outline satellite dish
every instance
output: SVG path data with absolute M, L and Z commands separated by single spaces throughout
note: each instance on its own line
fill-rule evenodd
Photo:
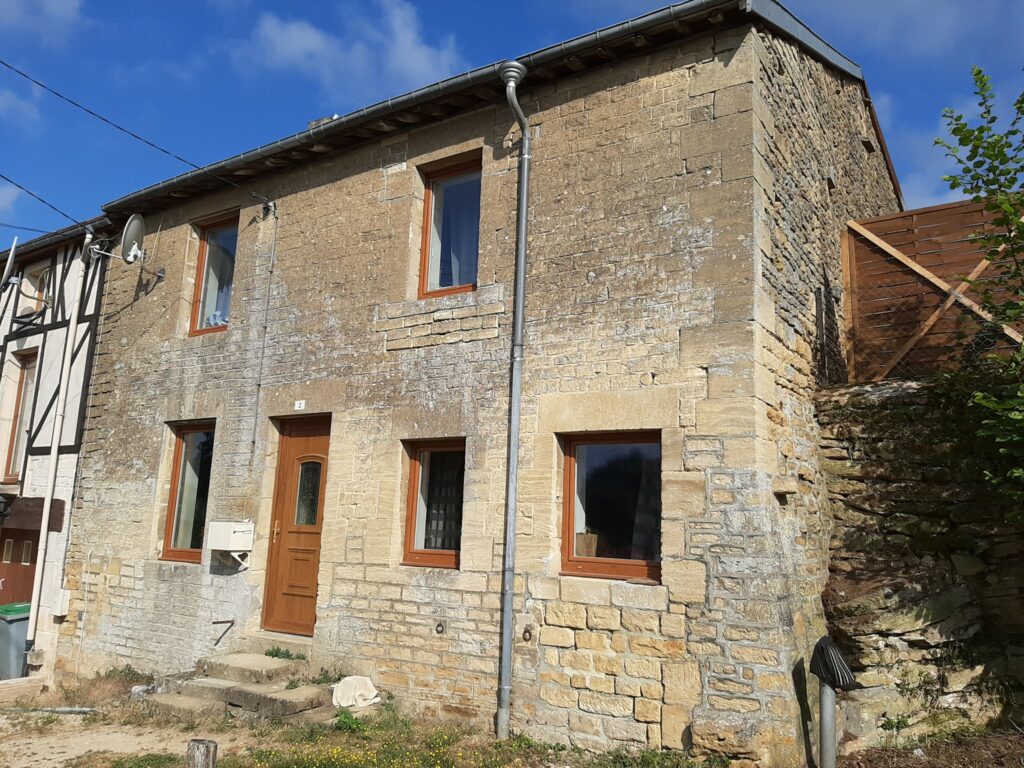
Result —
M 145 257 L 144 243 L 145 233 L 145 224 L 142 216 L 138 214 L 132 214 L 127 221 L 121 239 L 121 257 L 126 263 L 131 264 Z

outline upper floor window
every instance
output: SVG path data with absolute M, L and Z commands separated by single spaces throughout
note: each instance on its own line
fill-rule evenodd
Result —
M 18 316 L 36 313 L 42 309 L 49 303 L 52 289 L 50 283 L 51 270 L 48 265 L 26 269 L 24 273 L 18 294 Z
M 230 308 L 238 233 L 237 218 L 202 227 L 201 232 L 191 330 L 193 334 L 225 329 L 229 322 Z
M 425 443 L 412 443 L 404 557 L 404 564 L 454 568 L 458 568 L 460 551 L 465 465 L 465 440 L 457 439 Z
M 470 291 L 476 288 L 479 241 L 481 174 L 479 161 L 426 175 L 425 185 L 423 239 L 421 249 L 419 291 L 420 297 Z
M 11 362 L 18 369 L 16 387 L 13 393 L 14 407 L 11 418 L 11 431 L 8 444 L 8 450 L 4 474 L 4 481 L 9 483 L 18 482 L 28 441 L 33 407 L 37 362 L 37 351 L 32 351 L 12 355 Z
M 176 428 L 170 491 L 162 558 L 190 562 L 200 562 L 205 526 L 211 474 L 214 439 L 214 423 L 207 422 L 199 424 L 192 424 Z
M 661 456 L 660 435 L 656 432 L 626 432 L 565 437 L 563 544 L 563 573 L 622 579 L 637 578 L 660 579 L 661 479 Z

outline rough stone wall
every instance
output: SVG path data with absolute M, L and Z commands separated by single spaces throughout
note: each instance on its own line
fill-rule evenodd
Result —
M 807 685 L 807 668 L 814 642 L 825 633 L 820 596 L 827 577 L 829 519 L 822 476 L 817 458 L 818 431 L 814 419 L 813 392 L 834 359 L 818 354 L 826 341 L 837 337 L 842 324 L 840 235 L 845 220 L 897 210 L 897 197 L 865 105 L 862 84 L 814 59 L 791 41 L 763 32 L 754 41 L 755 71 L 749 98 L 756 120 L 755 146 L 750 158 L 754 187 L 756 266 L 752 323 L 755 337 L 749 392 L 765 411 L 757 458 L 748 486 L 759 489 L 757 513 L 746 516 L 753 521 L 730 531 L 747 535 L 741 553 L 718 562 L 711 583 L 724 585 L 719 597 L 713 594 L 740 630 L 768 652 L 761 659 L 745 660 L 726 644 L 734 684 L 753 672 L 757 680 L 750 692 L 750 713 L 734 716 L 749 752 L 768 751 L 779 764 L 796 764 L 809 759 L 813 737 L 814 684 Z M 715 730 L 707 737 L 696 731 L 698 744 L 715 744 Z M 769 676 L 767 685 L 759 682 L 762 671 Z
M 110 270 L 90 406 L 69 575 L 81 621 L 67 623 L 62 640 L 64 670 L 86 672 L 125 661 L 160 672 L 189 669 L 200 656 L 258 640 L 278 435 L 271 418 L 292 415 L 295 400 L 332 420 L 313 661 L 369 675 L 409 709 L 489 720 L 495 701 L 516 176 L 511 115 L 496 106 L 253 182 L 250 188 L 277 201 L 277 218 L 250 204 L 247 187 L 168 208 L 147 243 L 150 269 L 166 268 L 166 280 L 150 286 L 128 269 Z M 820 542 L 802 533 L 805 502 L 781 510 L 773 493 L 780 465 L 771 417 L 792 433 L 804 428 L 804 388 L 778 395 L 786 367 L 808 367 L 810 341 L 775 316 L 777 288 L 763 275 L 776 243 L 771 234 L 767 168 L 802 168 L 827 142 L 806 147 L 767 131 L 774 110 L 797 114 L 807 106 L 758 95 L 774 40 L 746 27 L 710 35 L 531 90 L 523 99 L 535 131 L 517 563 L 513 724 L 527 735 L 594 748 L 628 745 L 683 747 L 738 756 L 738 765 L 789 765 L 802 750 L 791 671 L 807 625 L 822 625 L 820 603 L 807 597 L 824 582 Z M 658 585 L 560 575 L 562 436 L 577 431 L 660 430 L 662 449 L 662 580 Z M 217 418 L 209 520 L 256 520 L 257 540 L 248 571 L 226 569 L 206 552 L 200 566 L 159 561 L 170 474 L 171 420 Z M 419 166 L 469 151 L 483 153 L 479 288 L 472 293 L 422 300 L 415 298 L 423 198 Z M 408 465 L 402 440 L 466 436 L 467 464 L 460 570 L 401 566 Z M 187 337 L 197 246 L 195 220 L 241 208 L 231 325 L 226 332 Z M 851 167 L 860 163 L 861 140 L 829 150 Z M 816 84 L 837 82 L 805 56 Z M 793 244 L 831 258 L 829 243 Z M 828 216 L 865 215 L 874 203 Z M 814 475 L 797 492 L 815 499 Z
M 831 540 L 831 573 L 825 600 L 830 629 L 844 647 L 861 687 L 840 698 L 841 740 L 848 751 L 884 742 L 888 730 L 900 724 L 903 735 L 912 736 L 963 726 L 976 726 L 1011 711 L 1024 690 L 1024 577 L 1020 567 L 1024 538 L 1019 527 L 1006 527 L 990 514 L 994 502 L 989 487 L 972 480 L 965 470 L 965 453 L 950 430 L 950 418 L 936 418 L 936 400 L 925 383 L 890 382 L 822 391 L 816 402 L 822 431 L 821 454 L 835 526 Z

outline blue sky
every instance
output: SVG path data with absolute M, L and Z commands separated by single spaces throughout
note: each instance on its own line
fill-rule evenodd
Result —
M 0 0 L 0 56 L 99 112 L 196 163 L 205 164 L 301 130 L 310 119 L 351 110 L 469 68 L 521 54 L 660 7 L 659 0 L 519 0 L 515 3 L 457 0 L 312 0 L 300 3 L 265 0 L 178 0 L 174 3 L 131 0 Z M 863 65 L 910 207 L 953 199 L 939 179 L 946 166 L 932 139 L 941 133 L 942 108 L 972 109 L 970 66 L 979 63 L 993 76 L 1004 103 L 1024 89 L 1024 1 L 1002 0 L 789 0 L 785 3 L 820 35 Z M 187 168 L 79 112 L 4 70 L 0 72 L 0 169 L 80 220 L 97 214 L 101 204 Z M 52 230 L 69 222 L 0 181 L 0 222 Z M 31 234 L 0 227 L 0 245 Z

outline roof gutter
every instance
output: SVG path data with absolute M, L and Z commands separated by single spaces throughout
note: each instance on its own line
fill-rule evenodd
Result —
M 89 233 L 97 233 L 102 232 L 112 227 L 112 221 L 105 216 L 100 216 L 81 223 L 72 225 L 35 238 L 19 246 L 16 259 L 17 262 L 24 261 L 41 251 L 56 245 L 62 244 L 70 240 L 75 240 Z
M 717 9 L 733 9 L 755 16 L 786 33 L 837 68 L 862 80 L 861 68 L 827 44 L 775 0 L 685 0 L 652 12 L 516 58 L 529 70 L 541 68 L 548 64 L 619 39 L 635 36 L 658 27 L 703 16 Z M 310 145 L 335 133 L 407 110 L 424 103 L 469 89 L 492 85 L 499 76 L 500 63 L 494 63 L 364 108 L 285 138 L 153 185 L 101 206 L 108 213 L 132 209 L 147 197 L 169 191 L 184 184 L 229 174 L 246 164 L 262 160 L 279 153 Z

